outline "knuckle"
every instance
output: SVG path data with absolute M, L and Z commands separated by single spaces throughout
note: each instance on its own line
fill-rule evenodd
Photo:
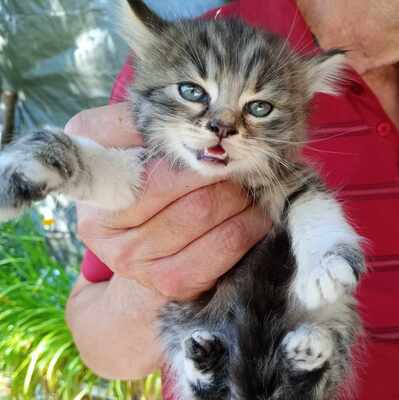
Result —
M 155 285 L 156 286 L 158 291 L 164 296 L 168 298 L 179 298 L 182 292 L 182 285 L 180 281 L 174 276 L 169 275 L 165 275 L 164 274 L 163 279 L 159 279 Z
M 126 247 L 119 247 L 115 253 L 110 250 L 106 256 L 107 258 L 107 264 L 111 270 L 115 272 L 125 278 L 130 278 L 128 279 L 136 278 L 136 270 L 137 266 L 132 259 L 131 249 Z
M 136 267 L 134 250 L 134 246 L 126 246 L 119 243 L 115 243 L 113 237 L 102 237 L 93 230 L 92 224 L 83 222 L 78 225 L 77 229 L 78 237 L 85 245 L 89 249 L 107 265 L 112 271 L 117 273 L 121 276 L 127 278 L 134 278 L 135 276 Z
M 249 242 L 249 235 L 247 227 L 245 223 L 241 219 L 237 218 L 233 218 L 226 224 L 221 233 L 221 242 L 223 250 L 228 254 L 234 254 L 246 248 Z
M 153 283 L 154 287 L 164 296 L 171 299 L 178 299 L 183 297 L 186 290 L 186 285 L 182 276 L 178 268 L 162 268 L 157 271 L 156 277 Z
M 193 218 L 203 220 L 207 220 L 211 217 L 213 208 L 215 207 L 215 202 L 216 202 L 214 189 L 213 191 L 211 187 L 207 187 L 196 190 L 185 197 L 185 203 L 184 205 L 186 213 L 187 213 L 193 216 Z
M 149 261 L 138 254 L 137 247 L 139 247 L 139 243 L 134 236 L 129 236 L 128 242 L 115 242 L 113 238 L 108 238 L 109 242 L 107 245 L 107 253 L 105 256 L 108 260 L 110 268 L 115 272 L 127 278 L 134 278 L 141 279 L 141 275 L 146 275 L 145 273 L 147 269 L 146 266 Z M 105 250 L 103 246 L 103 251 Z

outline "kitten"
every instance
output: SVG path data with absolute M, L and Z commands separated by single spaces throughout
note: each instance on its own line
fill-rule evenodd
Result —
M 353 290 L 365 267 L 359 237 L 347 221 L 340 206 L 312 169 L 298 161 L 302 143 L 306 138 L 306 119 L 311 98 L 315 92 L 337 95 L 336 85 L 344 68 L 343 52 L 333 51 L 307 58 L 293 53 L 285 41 L 273 34 L 247 26 L 238 19 L 182 21 L 173 24 L 160 20 L 140 0 L 130 0 L 122 5 L 123 31 L 135 55 L 135 82 L 130 90 L 133 119 L 145 138 L 145 149 L 106 149 L 87 139 L 66 136 L 62 133 L 40 132 L 23 138 L 7 146 L 0 155 L 0 219 L 13 218 L 33 202 L 54 191 L 63 193 L 74 199 L 109 209 L 125 209 L 139 197 L 143 171 L 147 160 L 156 157 L 168 157 L 172 166 L 192 169 L 202 174 L 227 176 L 240 183 L 273 220 L 274 226 L 271 233 L 243 257 L 239 263 L 219 280 L 216 287 L 190 302 L 171 302 L 162 311 L 160 317 L 160 333 L 171 372 L 175 375 L 179 399 L 184 400 L 267 400 L 322 400 L 335 398 L 342 384 L 351 375 L 352 347 L 362 327 L 356 312 Z

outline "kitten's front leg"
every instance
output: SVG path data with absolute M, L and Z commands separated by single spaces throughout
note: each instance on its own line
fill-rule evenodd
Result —
M 333 303 L 343 294 L 352 292 L 357 283 L 359 276 L 364 270 L 364 260 L 360 246 L 361 239 L 347 221 L 339 204 L 330 194 L 314 190 L 309 190 L 294 201 L 288 211 L 288 226 L 292 241 L 293 251 L 296 258 L 297 269 L 293 284 L 293 291 L 297 299 L 308 309 L 315 309 L 326 303 Z
M 68 136 L 60 132 L 40 131 L 15 141 L 0 152 L 0 221 L 9 219 L 18 215 L 34 201 L 43 199 L 51 192 L 61 193 L 73 200 L 83 201 L 104 209 L 116 210 L 125 208 L 134 202 L 141 185 L 141 180 L 144 168 L 140 158 L 141 149 L 130 149 L 126 150 L 108 149 L 88 139 Z

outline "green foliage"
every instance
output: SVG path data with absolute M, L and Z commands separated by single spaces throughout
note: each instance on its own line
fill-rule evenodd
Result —
M 160 379 L 157 373 L 142 381 L 136 382 L 108 381 L 101 379 L 83 365 L 64 319 L 64 307 L 72 284 L 77 274 L 77 268 L 60 266 L 49 254 L 44 237 L 39 234 L 29 218 L 24 218 L 17 222 L 1 226 L 0 237 L 0 375 L 10 378 L 10 399 L 31 399 L 38 398 L 67 400 L 90 399 L 123 399 L 154 400 L 160 398 Z

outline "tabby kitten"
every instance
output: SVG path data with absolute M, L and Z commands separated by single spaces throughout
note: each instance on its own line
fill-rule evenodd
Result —
M 144 135 L 145 149 L 122 150 L 105 148 L 87 139 L 69 137 L 62 133 L 40 132 L 23 138 L 7 146 L 0 156 L 0 217 L 4 220 L 15 216 L 32 203 L 55 191 L 106 209 L 122 209 L 132 204 L 140 194 L 142 174 L 147 160 L 156 157 L 167 157 L 173 167 L 190 168 L 202 174 L 226 176 L 239 182 L 274 221 L 273 231 L 251 251 L 210 290 L 191 302 L 171 302 L 162 311 L 160 317 L 160 335 L 171 372 L 175 377 L 180 400 L 256 400 L 308 400 L 335 399 L 343 381 L 351 375 L 351 347 L 361 329 L 352 293 L 364 266 L 359 237 L 347 222 L 340 206 L 311 169 L 298 161 L 302 143 L 306 137 L 306 118 L 310 100 L 316 91 L 336 95 L 335 87 L 344 67 L 342 52 L 334 51 L 309 57 L 292 53 L 286 42 L 273 34 L 247 26 L 238 19 L 182 21 L 173 24 L 160 20 L 140 0 L 131 0 L 122 4 L 123 31 L 135 55 L 135 82 L 131 89 L 131 108 L 136 125 Z

